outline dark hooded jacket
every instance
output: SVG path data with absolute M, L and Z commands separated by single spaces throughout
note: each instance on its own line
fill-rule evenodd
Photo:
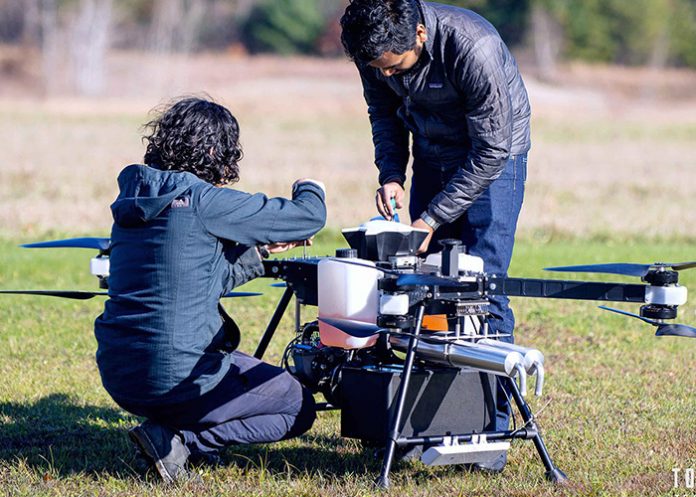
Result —
M 502 171 L 509 156 L 526 153 L 530 148 L 530 108 L 526 90 L 513 57 L 493 26 L 482 17 L 469 10 L 434 3 L 418 2 L 428 36 L 417 65 L 406 73 L 386 77 L 378 69 L 358 63 L 371 123 L 380 184 L 395 181 L 404 184 L 409 156 L 409 133 L 413 134 L 413 153 L 416 163 L 435 163 L 438 167 L 455 168 L 450 181 L 428 206 L 427 213 L 440 224 L 450 222 L 461 216 Z
M 225 348 L 226 338 L 218 308 L 219 299 L 235 287 L 263 273 L 263 267 L 255 246 L 275 242 L 307 239 L 323 227 L 326 217 L 323 190 L 312 183 L 303 183 L 294 190 L 292 200 L 216 187 L 187 172 L 162 171 L 142 165 L 130 165 L 118 177 L 120 193 L 111 207 L 114 220 L 111 237 L 109 296 L 103 313 L 95 321 L 95 334 L 98 342 L 97 361 L 104 386 L 116 401 L 128 404 L 168 404 L 193 399 L 212 389 L 231 368 L 231 356 Z

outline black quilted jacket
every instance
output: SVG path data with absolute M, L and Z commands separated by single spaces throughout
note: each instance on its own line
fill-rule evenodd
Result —
M 502 171 L 508 156 L 526 153 L 530 147 L 530 108 L 526 90 L 515 60 L 493 26 L 482 17 L 469 10 L 451 6 L 422 2 L 420 6 L 428 37 L 418 63 L 407 73 L 386 77 L 377 69 L 364 65 L 358 65 L 371 123 L 380 185 L 394 180 L 404 184 L 409 156 L 409 133 L 413 134 L 415 159 L 428 160 L 430 146 L 439 150 L 445 145 L 464 150 L 464 158 L 449 182 L 433 200 L 427 210 L 430 216 L 442 224 L 456 220 Z

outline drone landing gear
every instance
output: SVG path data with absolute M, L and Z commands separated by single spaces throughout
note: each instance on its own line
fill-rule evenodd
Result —
M 400 429 L 402 422 L 408 389 L 416 353 L 416 347 L 420 333 L 425 307 L 420 305 L 417 312 L 416 325 L 409 341 L 405 362 L 399 386 L 396 395 L 396 406 L 389 423 L 388 438 L 380 475 L 375 481 L 376 486 L 382 489 L 387 489 L 390 485 L 389 475 L 397 447 L 406 447 L 415 445 L 434 444 L 443 444 L 445 439 L 456 440 L 457 443 L 470 442 L 480 435 L 485 435 L 487 440 L 494 441 L 518 439 L 532 440 L 546 470 L 545 475 L 546 479 L 556 484 L 565 484 L 568 480 L 567 476 L 558 468 L 554 464 L 550 456 L 540 433 L 533 414 L 514 380 L 507 377 L 502 377 L 511 393 L 524 422 L 523 427 L 513 431 L 506 431 L 463 434 L 421 437 L 401 437 Z

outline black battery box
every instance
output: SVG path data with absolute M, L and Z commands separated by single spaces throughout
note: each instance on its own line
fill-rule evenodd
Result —
M 470 433 L 494 430 L 496 410 L 496 376 L 468 369 L 429 367 L 412 370 L 400 430 L 401 436 L 414 437 Z M 362 367 L 345 366 L 342 370 L 341 386 L 339 391 L 341 410 L 341 436 L 373 442 L 384 442 L 387 438 L 390 420 L 396 407 L 396 397 L 403 368 L 400 364 Z

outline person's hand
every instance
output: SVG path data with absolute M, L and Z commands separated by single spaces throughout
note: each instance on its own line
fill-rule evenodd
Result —
M 309 178 L 303 178 L 295 181 L 292 186 L 292 190 L 294 191 L 296 187 L 303 183 L 310 183 L 314 184 L 322 189 L 325 195 L 326 193 L 326 189 L 325 184 L 321 181 Z
M 419 229 L 423 229 L 428 231 L 428 235 L 422 243 L 417 252 L 419 254 L 425 253 L 428 249 L 430 243 L 434 232 L 433 228 L 427 224 L 420 218 L 416 219 L 411 225 L 411 227 Z
M 391 203 L 391 199 L 394 198 L 396 208 L 399 209 L 403 207 L 403 201 L 405 194 L 403 187 L 398 182 L 390 182 L 383 185 L 377 190 L 375 199 L 378 212 L 387 220 L 392 220 L 394 213 Z
M 310 247 L 313 243 L 313 237 L 303 241 L 278 242 L 266 245 L 266 249 L 272 254 L 285 252 L 294 248 L 305 245 Z

